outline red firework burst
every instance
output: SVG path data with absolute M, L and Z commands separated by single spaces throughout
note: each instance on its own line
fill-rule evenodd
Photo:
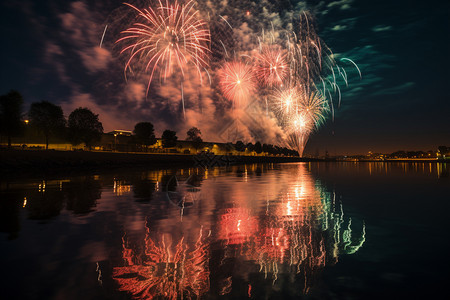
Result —
M 184 77 L 188 65 L 194 65 L 201 77 L 201 68 L 209 65 L 210 43 L 210 32 L 207 23 L 201 19 L 199 11 L 194 8 L 195 2 L 191 0 L 185 4 L 181 4 L 176 0 L 172 1 L 166 0 L 164 5 L 160 0 L 155 8 L 140 9 L 130 4 L 124 3 L 137 11 L 139 22 L 134 23 L 133 26 L 122 32 L 124 36 L 117 41 L 127 43 L 120 53 L 128 52 L 129 56 L 125 65 L 125 72 L 128 70 L 132 71 L 132 63 L 137 68 L 150 73 L 148 87 L 149 87 L 156 72 L 162 80 L 172 75 L 175 69 L 179 69 Z
M 281 86 L 288 75 L 288 66 L 286 60 L 286 51 L 276 46 L 264 46 L 261 51 L 256 57 L 256 63 L 255 72 L 257 77 L 262 84 L 268 86 Z
M 252 67 L 246 64 L 236 61 L 225 63 L 221 70 L 219 71 L 220 83 L 219 81 L 220 87 L 225 97 L 229 100 L 239 104 L 245 102 L 255 89 L 256 87 L 253 74 Z

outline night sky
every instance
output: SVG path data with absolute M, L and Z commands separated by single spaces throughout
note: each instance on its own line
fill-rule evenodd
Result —
M 311 136 L 306 148 L 306 153 L 310 153 L 351 154 L 374 152 L 393 152 L 397 150 L 434 150 L 440 145 L 450 145 L 450 99 L 448 91 L 450 63 L 448 57 L 450 50 L 450 1 L 364 0 L 342 0 L 338 1 L 306 1 L 306 6 L 315 16 L 319 35 L 334 53 L 354 60 L 362 71 L 362 79 L 354 75 L 349 81 L 349 86 L 341 86 L 342 96 L 341 107 L 336 111 L 334 122 L 330 120 Z M 99 114 L 106 131 L 120 128 L 131 130 L 136 121 L 151 121 L 160 133 L 169 122 L 157 118 L 167 118 L 170 107 L 157 114 L 151 113 L 155 108 L 155 103 L 136 104 L 143 95 L 139 85 L 122 85 L 124 78 L 112 50 L 116 37 L 113 29 L 106 34 L 103 48 L 98 47 L 105 25 L 121 16 L 122 1 L 68 1 L 43 0 L 39 1 L 1 1 L 0 12 L 2 45 L 0 49 L 2 60 L 0 87 L 0 95 L 14 88 L 23 94 L 27 110 L 30 103 L 44 99 L 61 105 L 67 116 L 75 107 L 86 106 Z M 297 1 L 276 1 L 280 10 L 298 5 Z M 174 125 L 177 130 L 183 127 Z

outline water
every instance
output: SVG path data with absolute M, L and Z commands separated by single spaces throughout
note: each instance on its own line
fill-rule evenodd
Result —
M 205 171 L 201 169 L 180 169 L 141 171 L 117 171 L 104 174 L 31 179 L 3 179 L 0 183 L 0 240 L 1 270 L 0 299 L 90 299 L 175 298 L 236 299 L 243 298 L 264 299 L 403 299 L 420 296 L 430 299 L 445 289 L 448 282 L 450 183 L 448 165 L 431 163 L 300 163 L 294 164 L 233 166 Z

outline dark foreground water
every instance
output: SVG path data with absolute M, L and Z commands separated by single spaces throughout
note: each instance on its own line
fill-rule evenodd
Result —
M 145 171 L 121 171 L 105 174 L 39 179 L 2 179 L 0 187 L 0 299 L 148 299 L 152 298 L 259 299 L 410 299 L 420 296 L 424 299 L 434 299 L 439 292 L 448 290 L 450 250 L 450 189 L 449 166 L 444 164 L 422 163 L 300 163 L 237 166 L 209 170 L 197 169 L 177 169 Z

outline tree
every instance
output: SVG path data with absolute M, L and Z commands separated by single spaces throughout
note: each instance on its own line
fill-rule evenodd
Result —
M 237 141 L 235 145 L 236 150 L 240 152 L 244 152 L 245 150 L 245 144 L 241 141 Z
M 8 142 L 8 147 L 11 148 L 11 137 L 19 135 L 22 131 L 23 127 L 22 118 L 22 114 L 23 98 L 21 94 L 14 90 L 12 90 L 7 94 L 0 96 L 0 134 L 7 136 Z
M 148 122 L 140 122 L 135 125 L 134 131 L 135 137 L 138 143 L 142 145 L 148 146 L 152 145 L 156 143 L 156 140 L 154 132 L 154 127 L 152 123 Z
M 447 153 L 450 152 L 450 148 L 449 148 L 445 146 L 439 146 L 438 149 L 439 155 L 442 157 L 447 156 Z
M 61 107 L 47 101 L 42 101 L 40 102 L 36 102 L 31 104 L 30 110 L 28 114 L 30 120 L 30 124 L 44 134 L 46 143 L 46 149 L 48 149 L 49 139 L 50 135 L 57 135 L 61 134 L 65 127 L 66 121 L 64 117 L 62 108 Z
M 99 120 L 97 115 L 87 108 L 81 108 L 81 107 L 74 110 L 70 115 L 68 121 L 69 139 L 73 145 L 77 145 L 83 142 L 90 150 L 93 143 L 100 140 L 103 132 L 103 128 L 102 124 Z
M 187 140 L 189 141 L 201 140 L 202 142 L 201 136 L 201 132 L 198 128 L 194 127 L 191 127 L 187 132 Z
M 164 148 L 168 148 L 175 147 L 176 145 L 177 138 L 176 133 L 175 131 L 167 130 L 165 130 L 162 135 L 162 145 Z
M 266 152 L 270 154 L 270 155 L 274 155 L 276 154 L 275 151 L 276 153 L 274 146 L 271 144 L 267 144 L 266 147 Z
M 262 146 L 260 142 L 258 141 L 257 141 L 254 146 L 253 150 L 258 154 L 260 154 L 262 151 Z
M 201 137 L 201 132 L 198 128 L 194 127 L 193 127 L 187 131 L 187 139 L 188 141 L 192 141 L 192 143 L 196 150 L 198 150 L 203 141 Z

